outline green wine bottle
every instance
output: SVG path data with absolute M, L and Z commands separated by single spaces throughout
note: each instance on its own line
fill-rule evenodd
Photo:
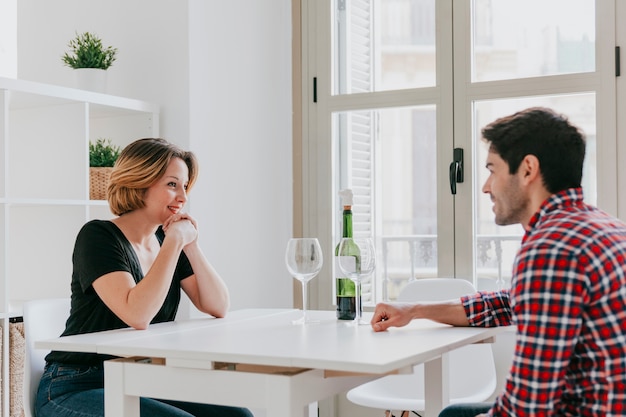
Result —
M 342 253 L 339 253 L 339 244 L 337 244 L 335 253 L 336 293 L 337 319 L 342 320 L 354 320 L 356 313 L 355 284 L 351 279 L 343 276 L 338 264 L 338 256 L 355 256 L 357 259 L 357 264 L 360 257 L 360 251 L 357 245 L 352 242 L 352 245 L 344 245 Z M 352 201 L 353 197 L 352 190 L 341 190 L 339 194 L 343 205 L 342 238 L 353 238 L 352 211 Z

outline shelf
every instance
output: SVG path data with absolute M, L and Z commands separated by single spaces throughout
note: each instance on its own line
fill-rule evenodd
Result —
M 97 200 L 63 199 L 40 199 L 32 198 L 34 199 L 24 198 L 0 198 L 0 204 L 4 204 L 10 207 L 23 206 L 57 206 L 61 205 L 70 206 L 108 206 L 108 202 L 105 200 Z
M 76 236 L 83 225 L 93 219 L 107 220 L 113 217 L 106 200 L 89 200 L 89 143 L 100 137 L 108 138 L 121 148 L 140 137 L 159 137 L 159 106 L 149 102 L 42 83 L 0 77 L 0 323 L 4 324 L 22 316 L 23 303 L 28 300 L 46 298 L 69 297 L 71 292 L 72 258 Z M 0 415 L 8 415 L 9 367 L 4 366 L 0 368 Z M 8 328 L 3 328 L 0 337 L 0 346 L 10 346 Z M 6 348 L 2 354 L 3 363 L 8 363 L 9 354 Z
M 152 113 L 159 113 L 159 106 L 153 103 L 122 97 L 76 89 L 67 87 L 52 85 L 29 81 L 0 77 L 0 90 L 11 90 L 11 108 L 18 109 L 52 106 L 72 102 L 83 102 L 92 104 L 97 115 L 108 116 L 113 116 L 125 110 Z
M 23 301 L 13 303 L 11 301 L 9 311 L 5 312 L 0 312 L 0 319 L 9 319 L 23 316 Z

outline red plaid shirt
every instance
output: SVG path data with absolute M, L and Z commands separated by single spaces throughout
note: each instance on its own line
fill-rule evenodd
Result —
M 536 417 L 547 416 L 626 416 L 626 224 L 593 207 L 583 204 L 582 189 L 568 189 L 549 198 L 531 220 L 514 264 L 511 289 L 498 292 L 482 293 L 462 299 L 470 323 L 475 326 L 516 325 L 517 340 L 513 363 L 504 391 L 488 414 L 494 416 Z

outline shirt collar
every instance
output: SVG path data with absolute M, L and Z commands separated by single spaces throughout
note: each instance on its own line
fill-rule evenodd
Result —
M 534 214 L 529 223 L 529 231 L 535 228 L 535 226 L 540 220 L 553 211 L 567 207 L 577 206 L 583 204 L 583 193 L 582 188 L 578 187 L 579 188 L 570 188 L 551 195 L 550 197 L 543 202 L 538 211 Z

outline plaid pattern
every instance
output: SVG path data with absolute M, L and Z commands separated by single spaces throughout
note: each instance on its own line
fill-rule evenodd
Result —
M 596 208 L 583 204 L 582 189 L 568 189 L 549 198 L 531 220 L 514 265 L 511 290 L 464 297 L 462 301 L 471 324 L 477 326 L 493 326 L 513 324 L 517 327 L 517 341 L 513 364 L 504 390 L 488 414 L 494 416 L 625 416 L 626 410 L 626 225 Z

